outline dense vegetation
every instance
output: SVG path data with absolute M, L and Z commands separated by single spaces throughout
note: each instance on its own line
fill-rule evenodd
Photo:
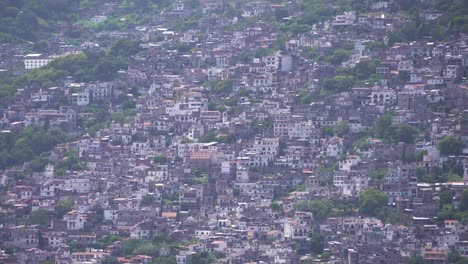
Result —
M 79 4 L 79 0 L 45 0 L 41 1 L 29 0 L 0 0 L 0 29 L 0 42 L 11 42 L 19 40 L 36 41 L 49 34 L 54 31 L 54 26 L 60 21 L 65 22 L 69 22 L 76 19 L 76 14 Z
M 68 25 L 81 21 L 79 9 L 92 9 L 100 6 L 109 1 L 103 0 L 44 0 L 40 1 L 32 0 L 0 0 L 0 39 L 0 43 L 20 41 L 28 41 L 37 42 L 49 36 L 56 31 L 57 24 L 64 24 Z M 149 14 L 156 12 L 171 5 L 173 1 L 167 0 L 126 0 L 124 1 L 117 1 L 120 5 L 129 14 L 127 23 L 111 16 L 107 21 L 94 26 L 95 29 L 101 30 L 105 29 L 110 30 L 120 29 L 125 27 L 132 28 L 137 24 L 132 22 L 141 22 L 144 17 L 136 15 L 141 12 Z M 70 36 L 80 33 L 72 32 L 65 32 Z
M 391 42 L 406 41 L 413 41 L 428 36 L 432 37 L 437 40 L 447 40 L 451 35 L 461 33 L 468 34 L 468 2 L 463 0 L 436 0 L 431 1 L 435 9 L 446 14 L 435 21 L 424 21 L 424 18 L 421 18 L 420 7 L 423 4 L 419 1 L 409 1 L 408 8 L 410 14 L 409 23 L 402 28 L 396 31 L 390 35 Z
M 0 133 L 0 169 L 3 169 L 9 166 L 18 165 L 31 160 L 42 153 L 49 151 L 57 144 L 67 141 L 69 137 L 59 129 L 48 129 L 36 126 L 29 126 L 20 133 L 18 134 L 7 132 Z
M 47 88 L 59 84 L 67 77 L 73 77 L 74 80 L 79 82 L 98 81 L 109 81 L 116 77 L 118 70 L 127 68 L 129 58 L 140 51 L 139 42 L 128 39 L 119 39 L 111 45 L 108 50 L 100 52 L 84 52 L 55 59 L 46 66 L 31 71 L 21 76 L 15 76 L 4 72 L 0 82 L 0 98 L 11 96 L 18 88 L 26 86 L 37 86 Z

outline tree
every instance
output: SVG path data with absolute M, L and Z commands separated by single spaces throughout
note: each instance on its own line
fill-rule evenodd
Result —
M 164 155 L 158 155 L 153 158 L 153 162 L 157 164 L 163 164 L 167 163 L 167 157 Z
M 384 179 L 388 174 L 388 169 L 386 168 L 383 168 L 369 172 L 369 177 L 380 180 Z
M 145 242 L 138 246 L 132 253 L 136 255 L 146 255 L 153 256 L 158 256 L 160 248 L 158 246 L 154 245 L 150 242 Z
M 119 264 L 119 262 L 117 258 L 113 257 L 109 257 L 104 259 L 101 261 L 101 264 Z
M 377 216 L 379 210 L 387 205 L 388 201 L 388 197 L 382 192 L 373 188 L 369 188 L 360 193 L 360 203 L 359 212 L 365 215 L 376 216 Z
M 278 212 L 282 210 L 282 207 L 280 205 L 276 203 L 273 203 L 269 206 L 273 209 L 271 210 Z
M 439 150 L 442 155 L 458 155 L 462 153 L 463 145 L 463 143 L 459 141 L 459 140 L 452 136 L 448 136 L 441 140 L 438 145 L 439 149 Z
M 175 256 L 167 256 L 163 257 L 159 257 L 155 259 L 150 263 L 154 264 L 177 264 L 177 261 Z
M 324 237 L 318 233 L 314 233 L 310 239 L 309 244 L 309 248 L 312 253 L 319 254 L 323 253 L 324 247 Z
M 146 206 L 152 205 L 154 202 L 154 197 L 151 195 L 146 195 L 142 197 L 141 205 Z
M 55 208 L 55 216 L 58 218 L 63 218 L 64 215 L 69 212 L 72 211 L 74 203 L 74 201 L 72 198 L 68 198 L 58 202 L 57 206 Z
M 294 204 L 294 208 L 299 211 L 303 211 L 312 212 L 315 219 L 326 219 L 329 215 L 331 212 L 333 208 L 333 204 L 330 200 L 324 199 L 320 200 L 304 201 L 300 201 Z
M 400 125 L 394 125 L 390 126 L 389 131 L 387 132 L 393 142 L 398 142 L 413 143 L 416 139 L 417 136 L 419 132 L 415 127 L 406 124 L 402 124 Z
M 216 260 L 216 258 L 212 253 L 204 251 L 204 252 L 199 253 L 192 255 L 190 259 L 189 264 L 207 264 L 214 263 Z
M 392 124 L 393 117 L 391 115 L 387 114 L 379 116 L 374 126 L 374 131 L 375 135 L 379 138 L 387 138 L 388 136 L 388 130 L 389 128 Z
M 464 189 L 464 191 L 462 193 L 461 201 L 460 205 L 460 209 L 464 210 L 468 210 L 468 189 Z
M 39 210 L 32 211 L 30 214 L 30 218 L 31 224 L 33 224 L 47 226 L 49 225 L 49 219 L 47 210 L 43 209 L 37 209 Z
M 219 82 L 214 86 L 214 90 L 216 94 L 227 94 L 231 92 L 233 87 L 233 81 L 229 79 L 227 79 Z
M 323 86 L 324 89 L 329 91 L 338 92 L 348 91 L 349 90 L 354 86 L 355 82 L 355 78 L 352 76 L 335 76 L 337 77 L 325 79 Z
M 350 130 L 349 123 L 348 121 L 340 121 L 333 129 L 335 134 L 341 137 L 347 134 L 349 131 Z
M 427 263 L 422 256 L 413 256 L 409 259 L 408 263 L 411 264 L 423 264 Z

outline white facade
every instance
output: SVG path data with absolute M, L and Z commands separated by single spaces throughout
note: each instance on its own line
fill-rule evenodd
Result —
M 84 92 L 80 93 L 76 93 L 72 94 L 72 103 L 77 105 L 80 106 L 88 105 L 90 102 L 90 96 L 89 92 Z
M 47 58 L 41 54 L 29 54 L 25 56 L 24 61 L 24 65 L 27 70 L 39 68 L 44 66 L 48 64 L 51 60 L 52 59 Z

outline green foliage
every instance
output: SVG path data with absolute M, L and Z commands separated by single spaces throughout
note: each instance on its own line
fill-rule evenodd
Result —
M 273 209 L 271 210 L 278 212 L 282 211 L 282 207 L 278 204 L 277 203 L 273 203 L 269 206 Z
M 315 254 L 322 254 L 325 246 L 324 237 L 318 233 L 314 233 L 310 239 L 309 242 L 309 246 L 310 252 L 314 253 Z
M 416 128 L 407 124 L 403 124 L 399 125 L 394 125 L 390 126 L 388 133 L 391 135 L 390 137 L 393 142 L 397 142 L 414 143 L 419 132 Z
M 204 251 L 205 252 L 197 253 L 191 256 L 190 261 L 187 263 L 192 264 L 207 264 L 214 263 L 216 262 L 216 258 L 212 253 Z
M 427 263 L 422 256 L 413 256 L 409 259 L 408 263 L 411 264 L 425 264 Z
M 323 84 L 323 88 L 328 91 L 339 92 L 347 91 L 351 89 L 355 84 L 355 78 L 352 76 L 335 76 L 337 77 L 325 79 L 324 83 Z
M 385 207 L 378 210 L 378 212 L 377 217 L 383 221 L 384 223 L 388 223 L 396 225 L 396 224 L 400 224 L 407 225 L 411 223 L 411 218 L 409 215 L 399 212 L 396 211 L 387 207 Z
M 229 79 L 225 79 L 227 80 L 223 80 L 215 84 L 212 90 L 213 90 L 215 94 L 228 94 L 232 91 L 233 85 L 233 81 Z
M 451 181 L 462 181 L 463 179 L 460 175 L 450 172 L 443 172 L 442 169 L 438 168 L 432 168 L 431 172 L 428 172 L 426 169 L 422 168 L 417 168 L 416 171 L 416 175 L 419 181 L 423 182 L 432 183 L 443 183 Z
M 152 242 L 158 244 L 167 244 L 172 242 L 172 239 L 168 236 L 164 234 L 157 234 L 152 237 Z
M 184 144 L 193 143 L 193 140 L 192 140 L 188 138 L 182 138 L 181 140 L 181 144 Z
M 312 212 L 315 219 L 326 219 L 330 214 L 333 208 L 333 204 L 330 200 L 324 199 L 323 200 L 301 201 L 298 202 L 294 204 L 295 211 L 296 210 L 301 211 Z
M 210 131 L 202 136 L 199 140 L 199 142 L 203 143 L 207 143 L 216 141 L 216 132 L 213 130 Z
M 160 248 L 156 245 L 154 245 L 150 242 L 147 242 L 140 244 L 132 253 L 136 255 L 141 255 L 158 256 Z
M 317 51 L 313 48 L 309 47 L 303 47 L 301 51 L 302 51 L 302 56 L 305 58 L 309 59 L 313 59 L 317 57 L 318 55 Z
M 94 214 L 91 215 L 88 220 L 89 220 L 89 223 L 94 226 L 101 224 L 105 221 L 104 214 L 104 210 L 102 207 L 98 206 L 97 205 L 94 209 Z
M 19 1 L 15 0 L 1 0 L 0 4 L 2 7 L 0 10 L 0 25 L 1 40 L 11 42 L 21 40 L 36 41 L 42 37 L 49 35 L 54 25 L 59 21 L 72 19 L 74 11 L 77 11 L 78 7 L 75 0 L 46 0 L 42 1 L 26 0 Z
M 58 218 L 63 218 L 64 215 L 69 212 L 72 211 L 74 205 L 74 201 L 72 198 L 68 198 L 66 199 L 60 200 L 55 207 L 55 216 Z
M 343 62 L 348 59 L 352 52 L 351 50 L 343 49 L 344 48 L 340 48 L 334 51 L 333 51 L 332 55 L 325 57 L 325 59 L 326 61 L 336 65 L 340 65 Z
M 80 243 L 74 240 L 72 240 L 69 244 L 71 252 L 73 253 L 76 252 L 85 252 L 86 248 L 85 244 L 84 243 Z
M 47 164 L 51 162 L 46 155 L 42 154 L 38 156 L 37 156 L 32 160 L 29 162 L 29 166 L 32 171 L 35 172 L 42 172 Z
M 104 258 L 101 262 L 101 264 L 119 264 L 119 262 L 117 258 L 113 257 L 106 257 L 108 258 Z
M 318 22 L 322 21 L 331 17 L 336 13 L 329 1 L 323 0 L 309 0 L 307 1 L 302 1 L 300 4 L 300 8 L 305 14 L 299 18 L 297 22 L 299 24 L 312 25 Z
M 387 168 L 383 168 L 381 169 L 380 169 L 369 172 L 369 177 L 380 180 L 384 179 L 388 174 L 388 170 Z
M 167 156 L 163 155 L 157 155 L 153 158 L 153 162 L 156 164 L 164 164 L 168 162 L 168 160 Z
M 466 211 L 468 210 L 468 189 L 464 189 L 466 190 L 463 190 L 461 199 L 460 204 L 460 209 Z
M 29 126 L 20 133 L 16 134 L 8 132 L 0 133 L 0 169 L 3 169 L 12 166 L 18 165 L 32 160 L 39 155 L 52 149 L 57 144 L 67 141 L 69 137 L 59 129 L 47 129 L 37 126 Z M 36 170 L 40 169 L 44 160 L 37 160 L 32 164 Z
M 125 241 L 124 242 L 124 253 L 125 255 L 129 255 L 133 253 L 140 245 L 143 245 L 148 242 L 143 240 L 137 239 L 130 239 Z
M 468 264 L 468 258 L 461 256 L 458 252 L 454 251 L 448 254 L 448 263 L 453 264 Z
M 37 209 L 39 210 L 32 211 L 30 214 L 30 218 L 31 224 L 36 225 L 40 225 L 47 226 L 49 225 L 49 221 L 48 212 L 44 209 Z
M 146 195 L 144 196 L 143 197 L 141 203 L 142 206 L 146 206 L 154 204 L 154 202 L 155 200 L 153 195 Z
M 63 175 L 66 171 L 78 171 L 85 170 L 87 166 L 85 162 L 81 161 L 76 152 L 71 150 L 66 153 L 64 158 L 58 162 L 55 169 L 56 169 L 56 173 L 59 175 Z
M 302 91 L 300 94 L 299 92 L 300 102 L 302 105 L 308 105 L 312 102 L 312 98 L 309 92 L 307 91 Z
M 359 212 L 363 214 L 364 215 L 377 216 L 379 209 L 380 209 L 386 206 L 388 202 L 388 197 L 382 192 L 373 188 L 369 188 L 360 193 L 360 203 Z
M 151 262 L 149 263 L 156 264 L 177 264 L 177 261 L 175 256 L 163 256 L 165 257 L 160 257 L 156 258 Z
M 391 115 L 387 114 L 379 116 L 374 126 L 374 131 L 375 135 L 379 138 L 384 138 L 388 137 L 388 132 L 387 132 L 389 128 L 392 124 L 393 117 Z
M 114 235 L 108 235 L 110 236 L 106 236 L 99 238 L 96 242 L 96 243 L 95 247 L 99 249 L 104 249 L 108 246 L 117 241 L 121 241 L 122 239 L 122 237 Z
M 340 121 L 337 125 L 333 127 L 333 130 L 336 135 L 341 137 L 347 135 L 350 129 L 348 121 Z
M 163 234 L 159 234 L 154 236 L 153 236 L 152 240 L 148 241 L 139 239 L 131 239 L 125 240 L 123 244 L 124 246 L 124 255 L 128 256 L 129 255 L 148 255 L 153 257 L 157 257 L 152 263 L 174 263 L 175 259 L 172 257 L 158 257 L 159 255 L 160 249 L 164 247 L 170 247 L 179 246 L 184 243 L 176 244 L 167 236 Z
M 334 130 L 333 126 L 323 126 L 322 128 L 322 132 L 324 136 L 334 136 Z
M 380 60 L 363 60 L 359 62 L 352 68 L 350 69 L 348 68 L 340 71 L 347 75 L 351 75 L 359 80 L 366 80 L 373 79 L 375 75 L 376 71 L 376 66 L 377 68 L 380 64 Z
M 374 133 L 376 137 L 395 143 L 399 142 L 412 143 L 415 141 L 419 133 L 419 131 L 414 127 L 407 124 L 398 124 L 392 125 L 393 116 L 386 114 L 379 116 L 374 126 Z
M 358 149 L 362 151 L 366 151 L 370 149 L 371 145 L 368 140 L 368 137 L 363 137 L 353 142 L 353 145 L 352 145 L 354 149 Z
M 406 42 L 420 39 L 429 36 L 437 40 L 444 40 L 459 33 L 466 33 L 468 29 L 468 16 L 466 15 L 468 12 L 468 2 L 463 0 L 450 0 L 446 1 L 440 0 L 435 0 L 433 3 L 435 9 L 441 11 L 446 14 L 439 18 L 435 23 L 431 21 L 421 21 L 418 11 L 422 9 L 416 4 L 413 7 L 410 21 L 405 26 L 394 31 L 390 36 L 390 43 L 405 41 Z M 412 1 L 410 2 L 417 3 L 417 1 Z
M 452 136 L 448 136 L 439 142 L 438 146 L 439 150 L 442 155 L 458 155 L 462 153 L 463 147 L 463 143 L 454 137 Z
M 208 177 L 208 175 L 204 174 L 203 174 L 200 176 L 191 178 L 189 182 L 187 182 L 191 185 L 194 185 L 207 184 L 209 180 Z
M 89 52 L 80 53 L 58 58 L 52 61 L 46 66 L 33 70 L 23 75 L 16 77 L 6 74 L 5 79 L 0 80 L 0 98 L 11 95 L 15 92 L 15 88 L 34 85 L 46 88 L 60 84 L 66 77 L 71 76 L 77 81 L 83 82 L 92 81 L 109 81 L 116 77 L 118 70 L 127 68 L 128 60 L 130 56 L 139 52 L 140 50 L 138 41 L 127 39 L 119 39 L 111 45 L 111 47 L 105 52 L 101 52 L 97 53 Z

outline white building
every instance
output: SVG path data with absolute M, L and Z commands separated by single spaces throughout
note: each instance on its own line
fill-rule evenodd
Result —
M 29 54 L 24 57 L 24 65 L 27 70 L 39 68 L 44 66 L 48 64 L 52 59 L 49 58 L 41 54 Z
M 73 93 L 72 96 L 72 104 L 74 104 L 80 106 L 88 105 L 90 102 L 90 96 L 89 92 L 82 92 L 78 93 Z
M 86 215 L 82 214 L 79 213 L 75 211 L 72 211 L 64 215 L 63 219 L 67 222 L 67 228 L 69 231 L 80 230 L 84 229 L 84 227 L 86 220 Z

